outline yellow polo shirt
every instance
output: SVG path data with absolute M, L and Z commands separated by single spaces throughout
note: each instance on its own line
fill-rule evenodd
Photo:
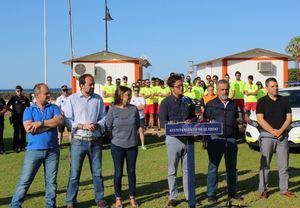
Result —
M 116 86 L 114 85 L 107 85 L 107 84 L 103 86 L 102 91 L 103 91 L 110 94 L 112 93 L 114 94 L 116 90 Z M 110 97 L 104 98 L 104 103 L 113 103 L 114 101 L 114 96 Z
M 244 91 L 246 91 L 251 92 L 251 93 L 256 91 L 258 90 L 258 86 L 255 84 L 251 84 L 251 86 L 248 82 L 246 85 L 245 83 Z M 257 95 L 246 95 L 246 102 L 257 102 Z
M 153 95 L 155 92 L 153 88 L 151 87 L 145 87 L 141 88 L 140 94 L 143 96 L 145 95 L 146 96 Z M 150 105 L 154 103 L 154 99 L 152 98 L 145 98 L 146 100 L 146 104 Z
M 244 99 L 244 88 L 246 83 L 244 81 L 240 80 L 240 81 L 235 80 L 233 81 L 232 81 L 231 85 L 232 87 L 232 91 L 233 89 L 235 93 L 233 99 Z

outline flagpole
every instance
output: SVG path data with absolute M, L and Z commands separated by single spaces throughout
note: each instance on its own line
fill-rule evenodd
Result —
M 105 24 L 106 38 L 106 51 L 108 51 L 108 33 L 107 20 L 108 22 L 107 13 L 107 0 L 105 0 Z
M 69 0 L 69 14 L 70 18 L 69 19 L 70 23 L 69 21 L 70 27 L 70 37 L 71 53 L 71 60 L 75 59 L 74 58 L 74 54 L 73 39 L 73 27 L 72 12 L 72 0 Z
M 44 0 L 44 82 L 46 85 L 47 81 L 47 52 L 46 37 L 46 0 Z

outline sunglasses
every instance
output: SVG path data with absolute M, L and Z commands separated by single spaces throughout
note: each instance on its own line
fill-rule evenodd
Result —
M 173 87 L 179 89 L 183 87 L 183 85 L 178 85 Z

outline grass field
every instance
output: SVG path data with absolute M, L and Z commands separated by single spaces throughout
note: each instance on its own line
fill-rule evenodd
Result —
M 163 137 L 150 136 L 145 138 L 149 148 L 146 152 L 141 150 L 139 152 L 137 168 L 137 198 L 143 208 L 164 208 L 168 200 L 167 171 L 167 164 L 166 149 Z M 240 139 L 238 156 L 239 192 L 243 195 L 245 199 L 242 204 L 251 207 L 284 208 L 282 207 L 295 208 L 300 207 L 300 197 L 291 200 L 280 196 L 278 186 L 277 160 L 275 155 L 272 164 L 270 187 L 270 197 L 266 200 L 258 200 L 258 194 L 257 190 L 258 184 L 259 153 L 249 149 L 249 147 Z M 21 173 L 21 169 L 25 152 L 16 154 L 11 151 L 12 137 L 12 127 L 6 122 L 4 135 L 7 148 L 9 150 L 6 155 L 0 155 L 0 207 L 8 207 L 16 185 Z M 206 177 L 208 160 L 206 151 L 201 149 L 201 142 L 197 141 L 195 144 L 196 178 L 196 183 L 197 207 L 208 207 L 206 197 Z M 65 207 L 66 191 L 69 174 L 69 150 L 67 142 L 61 152 L 58 180 L 57 207 Z M 91 174 L 89 170 L 88 160 L 86 160 L 83 167 L 81 178 L 80 188 L 78 196 L 79 207 L 95 207 Z M 25 201 L 22 207 L 45 207 L 44 192 L 43 168 L 41 168 L 29 190 Z M 105 198 L 110 205 L 114 204 L 113 183 L 113 165 L 109 148 L 103 151 L 103 171 L 105 190 Z M 299 196 L 300 188 L 300 169 L 299 154 L 294 153 L 290 155 L 290 190 L 296 192 Z M 224 159 L 220 165 L 219 190 L 218 195 L 219 199 L 217 203 L 209 207 L 220 207 L 224 206 L 226 199 L 226 180 Z M 179 208 L 189 207 L 184 199 L 180 172 L 179 174 Z M 129 207 L 126 172 L 122 183 L 123 184 L 125 207 Z

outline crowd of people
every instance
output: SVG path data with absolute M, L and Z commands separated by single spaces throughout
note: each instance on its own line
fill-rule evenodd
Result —
M 207 151 L 209 159 L 207 178 L 207 196 L 209 203 L 217 202 L 218 166 L 224 154 L 227 159 L 228 192 L 230 197 L 236 199 L 243 198 L 238 194 L 237 181 L 237 154 L 238 148 L 236 131 L 238 115 L 241 111 L 243 124 L 248 119 L 250 111 L 256 111 L 257 120 L 261 127 L 261 164 L 259 182 L 259 196 L 262 200 L 268 197 L 268 179 L 272 155 L 274 151 L 279 155 L 280 191 L 283 196 L 294 197 L 294 193 L 288 190 L 288 157 L 289 151 L 287 137 L 287 129 L 291 121 L 291 109 L 287 100 L 278 95 L 278 85 L 275 78 L 268 78 L 265 82 L 265 89 L 259 81 L 255 85 L 253 76 L 248 76 L 248 83 L 241 80 L 241 73 L 237 71 L 234 80 L 230 82 L 230 78 L 227 73 L 220 81 L 217 76 L 207 75 L 204 81 L 198 76 L 192 81 L 188 75 L 185 79 L 183 74 L 171 73 L 166 81 L 156 78 L 140 80 L 130 85 L 126 76 L 121 79 L 117 79 L 114 86 L 111 75 L 107 77 L 107 82 L 101 90 L 103 95 L 94 94 L 95 82 L 93 76 L 86 74 L 79 77 L 80 91 L 68 96 L 68 89 L 65 85 L 61 87 L 62 95 L 56 100 L 56 104 L 50 104 L 50 94 L 48 86 L 42 82 L 34 86 L 35 101 L 31 106 L 21 93 L 17 94 L 21 87 L 17 85 L 15 98 L 6 104 L 4 100 L 0 98 L 0 113 L 2 121 L 4 113 L 12 107 L 12 115 L 22 112 L 21 121 L 18 117 L 18 127 L 13 129 L 17 132 L 21 132 L 20 127 L 28 134 L 28 140 L 22 173 L 11 202 L 11 208 L 20 207 L 33 180 L 35 175 L 42 164 L 44 164 L 46 188 L 46 207 L 56 207 L 57 176 L 59 161 L 59 145 L 61 144 L 65 127 L 69 130 L 70 152 L 70 173 L 66 196 L 66 203 L 68 208 L 76 207 L 83 161 L 87 154 L 93 179 L 95 200 L 97 207 L 102 208 L 108 207 L 104 197 L 104 189 L 102 173 L 102 150 L 103 136 L 107 131 L 111 131 L 111 142 L 110 146 L 114 169 L 114 176 L 115 208 L 123 208 L 122 193 L 122 187 L 123 165 L 126 160 L 129 191 L 130 206 L 134 208 L 139 206 L 136 200 L 136 163 L 138 156 L 138 150 L 139 138 L 141 142 L 141 149 L 146 150 L 144 130 L 154 128 L 158 130 L 169 123 L 185 122 L 214 121 L 226 123 L 222 135 L 210 135 L 207 144 Z M 177 172 L 179 161 L 182 165 L 184 196 L 189 201 L 187 186 L 188 181 L 187 166 L 187 137 L 166 136 L 166 142 L 168 161 L 168 174 L 169 198 L 166 208 L 176 207 L 178 194 L 177 185 Z M 20 137 L 14 136 L 14 151 L 23 150 L 25 143 Z M 225 140 L 228 148 L 225 154 Z M 228 117 L 223 117 L 225 110 Z M 281 109 L 275 113 L 273 109 Z

